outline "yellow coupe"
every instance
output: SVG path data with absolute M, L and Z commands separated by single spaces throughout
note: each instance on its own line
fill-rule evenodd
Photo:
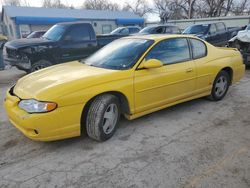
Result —
M 218 48 L 196 37 L 183 35 L 149 35 L 128 37 L 117 40 L 104 47 L 88 58 L 81 62 L 72 62 L 51 67 L 30 74 L 22 78 L 8 91 L 4 104 L 11 123 L 29 138 L 42 141 L 49 141 L 79 136 L 85 129 L 89 137 L 99 141 L 107 140 L 113 135 L 117 127 L 121 114 L 130 120 L 182 102 L 206 96 L 215 101 L 221 100 L 226 94 L 230 85 L 238 81 L 243 77 L 245 69 L 240 52 L 236 49 Z

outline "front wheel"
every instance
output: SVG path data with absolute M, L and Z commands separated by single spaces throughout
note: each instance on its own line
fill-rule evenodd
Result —
M 32 65 L 30 71 L 30 72 L 34 72 L 53 65 L 52 64 L 50 61 L 44 60 L 40 60 L 38 61 L 33 64 Z
M 86 130 L 89 137 L 94 139 L 98 141 L 104 141 L 112 137 L 114 133 L 116 130 L 120 117 L 120 106 L 118 98 L 113 95 L 109 94 L 105 94 L 99 96 L 94 99 L 90 106 L 87 114 L 86 123 Z
M 222 70 L 216 77 L 214 81 L 213 86 L 211 93 L 209 97 L 209 99 L 216 101 L 223 99 L 227 92 L 230 84 L 230 77 L 227 71 Z

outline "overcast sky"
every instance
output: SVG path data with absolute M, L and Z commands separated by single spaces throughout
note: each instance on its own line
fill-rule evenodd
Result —
M 72 5 L 76 8 L 81 7 L 83 4 L 84 0 L 61 0 L 61 2 L 67 5 Z M 26 1 L 29 5 L 34 7 L 38 7 L 42 5 L 43 0 L 26 0 Z M 132 3 L 133 5 L 133 0 L 109 0 L 109 1 L 118 3 L 121 6 L 125 4 L 125 2 Z M 152 16 L 152 14 L 148 16 L 148 20 L 151 21 L 155 21 L 159 20 L 159 17 L 157 15 L 153 14 Z M 150 6 L 153 7 L 153 0 L 148 0 Z M 5 0 L 0 0 L 0 8 L 2 8 L 2 2 Z

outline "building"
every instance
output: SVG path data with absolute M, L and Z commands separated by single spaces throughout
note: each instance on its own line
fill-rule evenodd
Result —
M 248 16 L 236 16 L 218 17 L 201 18 L 197 19 L 188 19 L 174 20 L 170 20 L 166 23 L 168 24 L 172 24 L 176 25 L 181 29 L 183 30 L 189 26 L 195 24 L 204 23 L 219 22 L 223 22 L 225 23 L 227 27 L 242 27 L 250 23 L 250 15 L 246 15 Z M 160 24 L 157 22 L 150 22 L 145 24 L 148 26 Z
M 130 12 L 126 11 L 115 11 L 93 10 L 71 9 L 43 8 L 29 7 L 3 6 L 2 11 L 2 21 L 3 33 L 7 36 L 9 40 L 21 38 L 29 33 L 33 31 L 42 30 L 47 30 L 53 25 L 60 22 L 77 21 L 83 21 L 87 23 L 91 23 L 94 29 L 97 34 L 108 33 L 119 26 L 136 25 L 142 26 L 144 23 L 144 19 Z

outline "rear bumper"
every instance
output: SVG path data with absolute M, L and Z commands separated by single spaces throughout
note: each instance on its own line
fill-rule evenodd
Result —
M 238 82 L 239 81 L 244 77 L 245 73 L 245 71 L 246 65 L 243 64 L 234 68 L 233 77 L 232 83 Z
M 24 135 L 33 140 L 42 141 L 51 141 L 63 139 L 73 137 L 80 136 L 81 131 L 80 127 L 81 114 L 83 107 L 82 105 L 75 105 L 64 107 L 60 107 L 53 111 L 48 113 L 30 114 L 24 111 L 17 106 L 20 100 L 18 97 L 10 95 L 8 92 L 7 96 L 4 102 L 4 106 L 10 121 L 17 129 L 21 131 Z

